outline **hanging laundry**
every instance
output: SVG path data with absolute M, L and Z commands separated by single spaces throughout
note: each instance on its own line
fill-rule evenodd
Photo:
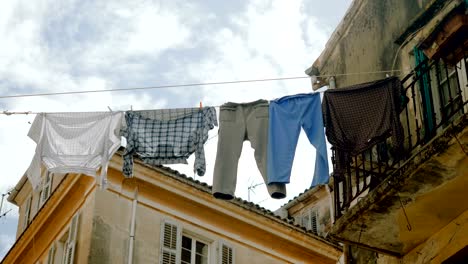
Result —
M 96 172 L 101 165 L 100 183 L 103 188 L 106 182 L 108 162 L 120 145 L 121 139 L 119 132 L 122 122 L 123 112 L 90 112 L 88 113 L 43 113 L 37 115 L 27 135 L 37 143 L 35 154 L 27 173 L 28 178 L 35 190 L 41 183 L 41 165 L 43 164 L 48 171 L 58 173 L 81 173 L 96 177 Z
M 403 148 L 403 131 L 399 118 L 399 114 L 404 108 L 408 100 L 400 81 L 395 77 L 392 77 L 384 79 L 356 85 L 341 89 L 327 90 L 324 94 L 322 107 L 324 123 L 326 128 L 326 134 L 329 142 L 339 150 L 352 154 L 357 154 L 378 142 L 383 140 L 390 133 L 391 133 L 395 150 L 400 152 Z
M 289 183 L 293 161 L 301 127 L 303 128 L 310 142 L 316 150 L 315 172 L 312 182 L 312 186 L 320 184 L 324 184 L 328 182 L 329 174 L 327 151 L 321 109 L 320 93 L 314 93 L 312 94 L 302 94 L 287 96 L 271 101 L 269 109 L 270 116 L 269 131 L 268 154 L 268 167 L 269 183 Z
M 126 127 L 122 129 L 122 135 L 126 138 L 127 142 L 123 157 L 123 172 L 125 176 L 131 177 L 133 172 L 133 155 L 137 156 L 145 163 L 151 165 L 174 164 L 180 163 L 187 164 L 187 160 L 190 155 L 195 153 L 194 171 L 201 176 L 205 175 L 206 166 L 205 162 L 204 145 L 208 138 L 208 131 L 218 125 L 216 117 L 216 111 L 214 107 L 206 107 L 201 109 L 197 108 L 171 109 L 143 111 L 130 111 L 125 113 Z
M 253 149 L 255 150 L 254 154 L 258 168 L 266 184 L 267 183 L 267 154 L 269 114 L 268 109 L 268 101 L 264 100 L 258 100 L 253 102 L 240 104 L 229 102 L 220 106 L 220 126 L 219 130 L 217 152 L 213 177 L 213 196 L 220 199 L 231 200 L 234 196 L 237 178 L 238 161 L 241 154 L 243 142 L 249 140 Z M 280 183 L 267 184 L 266 186 L 271 197 L 280 199 L 286 197 L 286 189 L 284 184 Z

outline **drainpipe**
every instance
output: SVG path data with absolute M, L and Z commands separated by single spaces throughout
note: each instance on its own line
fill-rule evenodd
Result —
M 134 247 L 135 233 L 136 211 L 137 205 L 138 191 L 138 187 L 135 187 L 134 196 L 134 198 L 132 202 L 132 213 L 130 231 L 129 251 L 128 260 L 128 264 L 132 264 L 133 262 L 133 253 Z
M 334 209 L 334 205 L 333 196 L 331 192 L 331 188 L 327 185 L 326 184 L 326 189 L 329 196 L 329 200 L 330 208 L 329 206 L 330 210 L 331 224 L 334 224 L 335 220 Z

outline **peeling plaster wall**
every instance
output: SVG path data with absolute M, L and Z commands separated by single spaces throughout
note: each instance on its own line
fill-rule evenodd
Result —
M 96 189 L 96 205 L 94 211 L 94 215 L 92 223 L 92 239 L 88 263 L 125 263 L 127 257 L 130 228 L 131 212 L 131 201 L 115 193 L 105 190 Z
M 405 58 L 402 64 L 398 53 L 399 45 L 395 44 L 396 39 L 419 13 L 420 13 L 430 0 L 388 0 L 384 1 L 366 0 L 354 1 L 353 5 L 357 7 L 355 13 L 347 15 L 343 21 L 343 25 L 335 32 L 337 36 L 337 40 L 327 44 L 327 49 L 329 49 L 330 55 L 323 58 L 318 58 L 317 65 L 321 75 L 348 73 L 384 71 L 392 69 L 394 59 L 397 58 L 395 70 L 405 69 L 414 64 L 409 64 Z M 344 76 L 336 76 L 336 88 L 346 87 L 353 84 L 385 78 L 385 73 L 377 74 L 364 74 Z M 404 53 L 401 57 L 406 57 L 409 55 Z
M 401 259 L 384 255 L 380 255 L 377 260 L 377 264 L 394 264 L 398 263 L 409 264 L 430 263 L 432 264 L 441 263 L 465 247 L 468 243 L 468 211 L 466 211 L 456 218 L 454 220 L 432 236 L 424 243 L 414 249 Z

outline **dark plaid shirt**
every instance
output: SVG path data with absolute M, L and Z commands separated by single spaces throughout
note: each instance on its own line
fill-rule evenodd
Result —
M 187 159 L 191 154 L 195 153 L 195 159 L 194 170 L 198 175 L 203 176 L 206 169 L 204 150 L 204 144 L 207 140 L 208 136 L 208 131 L 214 128 L 217 124 L 216 111 L 214 107 L 206 107 L 202 109 L 195 108 L 179 109 L 155 110 L 148 111 L 126 112 L 125 116 L 126 120 L 126 127 L 122 131 L 122 135 L 126 138 L 127 142 L 126 148 L 124 152 L 123 172 L 125 176 L 131 177 L 133 169 L 133 155 L 137 155 L 144 162 L 151 165 L 172 164 L 180 163 L 187 164 Z
M 392 77 L 381 80 L 351 86 L 346 88 L 329 90 L 324 93 L 322 105 L 323 118 L 328 141 L 340 151 L 344 151 L 352 154 L 356 154 L 361 152 L 370 146 L 382 140 L 391 133 L 393 140 L 393 144 L 397 151 L 401 151 L 404 137 L 402 127 L 399 119 L 399 115 L 407 101 L 400 81 L 396 77 Z

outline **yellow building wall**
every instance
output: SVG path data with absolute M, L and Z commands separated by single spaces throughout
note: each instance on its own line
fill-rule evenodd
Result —
M 221 241 L 234 249 L 235 263 L 332 263 L 339 257 L 340 251 L 328 242 L 324 242 L 313 238 L 304 232 L 278 223 L 277 219 L 248 210 L 250 205 L 235 204 L 214 199 L 211 194 L 181 181 L 147 168 L 142 169 L 142 178 L 125 179 L 120 171 L 109 167 L 107 189 L 101 190 L 96 184 L 96 180 L 91 176 L 73 174 L 57 176 L 53 183 L 54 193 L 42 207 L 38 213 L 34 212 L 37 199 L 32 202 L 31 214 L 34 219 L 26 230 L 22 232 L 22 219 L 24 215 L 24 201 L 33 193 L 28 181 L 16 195 L 15 201 L 20 207 L 18 239 L 2 263 L 47 263 L 49 250 L 53 245 L 56 249 L 54 263 L 60 263 L 63 252 L 63 241 L 74 215 L 79 214 L 79 221 L 75 252 L 74 263 L 127 263 L 130 239 L 130 229 L 134 191 L 138 189 L 133 263 L 158 263 L 160 251 L 160 239 L 161 225 L 165 220 L 179 225 L 187 235 L 198 237 L 209 245 L 210 263 L 218 263 L 218 248 Z
M 163 208 L 156 202 L 160 193 L 154 192 L 146 192 L 140 188 L 136 213 L 136 220 L 134 252 L 134 263 L 158 263 L 160 255 L 160 240 L 161 226 L 165 220 L 180 225 L 183 234 L 188 234 L 209 243 L 210 263 L 218 263 L 218 257 L 217 249 L 221 240 L 234 248 L 235 259 L 236 263 L 264 263 L 275 264 L 294 262 L 273 256 L 266 252 L 253 248 L 249 238 L 258 234 L 245 234 L 245 237 L 239 237 L 232 233 L 214 232 L 210 230 L 213 226 L 207 226 L 204 220 L 192 215 L 185 218 L 177 216 L 184 213 L 171 208 Z M 127 196 L 110 190 L 104 191 L 96 190 L 96 202 L 94 212 L 92 245 L 90 249 L 89 263 L 126 263 L 128 256 L 129 240 L 132 207 L 131 192 Z M 204 214 L 202 207 L 198 214 Z M 273 247 L 276 242 L 271 241 Z M 218 226 L 220 230 L 225 228 Z

